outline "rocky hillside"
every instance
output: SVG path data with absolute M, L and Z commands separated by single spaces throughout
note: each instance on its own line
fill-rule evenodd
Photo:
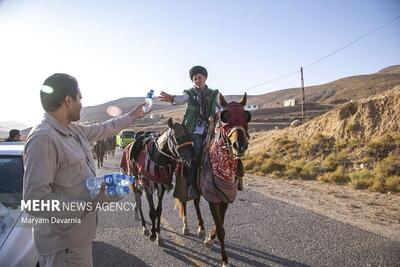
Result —
M 344 78 L 325 84 L 305 87 L 306 102 L 316 102 L 324 104 L 334 104 L 343 103 L 352 100 L 356 100 L 363 99 L 376 94 L 381 93 L 392 88 L 397 85 L 400 85 L 400 65 L 395 65 L 383 69 L 374 74 L 353 76 Z M 262 95 L 250 97 L 250 103 L 263 104 L 267 107 L 281 106 L 283 100 L 295 98 L 299 100 L 300 94 L 300 88 L 292 88 L 273 92 Z
M 381 70 L 374 74 L 355 76 L 340 79 L 326 84 L 307 87 L 305 88 L 306 100 L 308 104 L 308 114 L 312 117 L 318 116 L 333 108 L 337 104 L 355 100 L 364 99 L 372 95 L 386 91 L 400 84 L 400 65 L 396 65 Z M 286 127 L 292 120 L 299 117 L 299 108 L 283 108 L 283 101 L 287 99 L 298 98 L 300 89 L 298 88 L 293 88 L 273 92 L 261 95 L 248 96 L 248 104 L 260 104 L 262 108 L 254 113 L 253 120 L 251 128 L 255 130 L 281 128 Z M 124 112 L 128 112 L 133 105 L 141 103 L 144 99 L 136 97 L 137 98 L 124 98 L 111 101 L 100 105 L 88 107 L 84 107 L 81 114 L 81 121 L 96 122 L 106 120 L 110 118 L 106 112 L 107 107 L 113 105 L 118 107 Z M 183 117 L 184 107 L 173 107 L 168 104 L 159 102 L 156 98 L 153 112 L 154 116 L 149 122 L 148 127 L 163 122 L 163 118 L 169 116 L 180 120 Z M 228 101 L 237 100 L 242 96 L 226 96 Z M 270 123 L 274 119 L 277 123 Z M 276 121 L 277 118 L 282 120 Z
M 382 192 L 400 192 L 400 85 L 382 94 L 370 97 L 364 100 L 354 101 L 341 105 L 321 116 L 313 119 L 298 127 L 255 133 L 250 144 L 249 153 L 244 161 L 245 169 L 250 172 L 288 179 L 320 180 L 325 182 L 349 185 L 357 189 L 367 189 Z
M 367 141 L 374 137 L 383 135 L 387 133 L 391 133 L 400 134 L 400 86 L 398 86 L 380 95 L 372 96 L 364 100 L 354 101 L 340 105 L 334 109 L 315 119 L 311 120 L 296 128 L 288 128 L 281 130 L 270 131 L 266 133 L 260 134 L 258 138 L 266 141 L 275 137 L 283 135 L 300 140 L 313 138 L 316 135 L 320 134 L 340 140 L 345 139 L 358 138 Z

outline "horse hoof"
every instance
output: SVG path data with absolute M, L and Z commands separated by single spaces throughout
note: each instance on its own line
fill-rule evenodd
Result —
M 199 237 L 204 238 L 206 234 L 205 229 L 203 229 L 199 228 L 198 231 L 198 233 Z
M 144 229 L 143 230 L 143 235 L 145 236 L 149 236 L 149 234 L 150 234 L 148 229 L 146 228 Z
M 189 235 L 190 233 L 189 228 L 185 227 L 183 227 L 182 232 L 183 235 Z
M 204 243 L 205 247 L 209 249 L 212 247 L 214 240 L 209 237 L 204 241 Z
M 151 242 L 152 241 L 155 241 L 157 239 L 157 235 L 155 234 L 151 234 L 149 238 Z
M 162 239 L 158 238 L 157 239 L 157 245 L 159 246 L 163 246 L 164 245 L 164 241 Z
M 225 261 L 222 265 L 222 267 L 228 267 L 229 266 L 227 262 L 226 264 Z

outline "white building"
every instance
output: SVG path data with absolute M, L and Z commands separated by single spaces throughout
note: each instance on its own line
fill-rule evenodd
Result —
M 256 110 L 260 109 L 260 105 L 254 104 L 256 105 L 246 105 L 244 109 L 248 111 Z
M 299 100 L 295 99 L 287 99 L 289 100 L 284 100 L 283 106 L 286 107 L 293 107 L 298 105 L 299 104 Z

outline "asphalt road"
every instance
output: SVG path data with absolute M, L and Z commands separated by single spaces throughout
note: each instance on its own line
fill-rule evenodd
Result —
M 392 241 L 360 229 L 298 207 L 294 206 L 269 198 L 265 195 L 246 189 L 238 194 L 237 200 L 228 209 L 225 220 L 226 246 L 230 266 L 400 266 L 400 242 Z M 188 204 L 189 226 L 192 234 L 186 236 L 181 234 L 182 223 L 178 216 L 177 210 L 173 210 L 175 203 L 171 192 L 164 197 L 161 235 L 164 241 L 164 246 L 157 246 L 156 242 L 150 241 L 147 236 L 143 236 L 141 222 L 134 220 L 134 211 L 99 211 L 99 221 L 97 229 L 97 237 L 94 242 L 93 250 L 94 266 L 220 266 L 219 242 L 215 242 L 211 250 L 204 247 L 202 240 L 196 233 L 197 220 L 192 202 Z M 202 198 L 201 208 L 208 232 L 213 225 L 207 202 Z M 99 171 L 105 173 L 118 169 L 116 163 L 121 155 L 117 154 L 113 159 L 105 160 L 105 167 Z M 142 200 L 143 210 L 149 223 L 147 203 L 143 195 Z M 124 198 L 121 202 L 134 202 L 133 195 Z

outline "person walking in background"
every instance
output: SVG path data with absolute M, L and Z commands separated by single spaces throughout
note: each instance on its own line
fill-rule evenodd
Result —
M 99 168 L 103 167 L 104 159 L 106 152 L 106 141 L 108 140 L 100 139 L 102 140 L 97 140 L 95 146 L 94 144 L 94 148 L 95 154 L 97 159 L 98 167 Z
M 211 89 L 205 84 L 208 77 L 208 73 L 205 67 L 199 66 L 193 66 L 189 72 L 189 77 L 193 83 L 193 87 L 184 91 L 184 95 L 171 95 L 162 91 L 160 95 L 160 100 L 172 103 L 174 105 L 181 105 L 187 103 L 187 107 L 183 119 L 183 123 L 187 130 L 191 133 L 195 155 L 195 160 L 189 171 L 188 184 L 189 185 L 188 194 L 190 198 L 198 198 L 199 194 L 197 186 L 197 180 L 198 170 L 201 164 L 202 152 L 207 133 L 208 125 L 208 118 L 216 113 L 220 107 L 219 98 L 219 91 Z
M 24 149 L 24 161 L 25 169 L 23 187 L 23 201 L 43 200 L 58 200 L 61 208 L 73 202 L 82 204 L 91 203 L 93 208 L 97 203 L 112 202 L 121 198 L 110 198 L 106 196 L 103 185 L 98 195 L 92 200 L 85 184 L 87 178 L 96 176 L 96 169 L 90 144 L 97 140 L 113 136 L 139 118 L 144 116 L 143 105 L 137 107 L 127 114 L 102 123 L 84 126 L 74 123 L 80 119 L 81 103 L 82 96 L 76 79 L 70 75 L 58 73 L 52 75 L 45 80 L 40 93 L 41 103 L 45 111 L 44 119 L 41 123 L 32 129 L 27 138 Z M 95 236 L 97 211 L 85 209 L 73 211 L 25 211 L 34 216 L 44 218 L 58 218 L 79 219 L 79 223 L 42 223 L 34 224 L 34 242 L 40 256 L 39 261 L 41 267 L 52 266 L 70 266 L 89 267 L 93 266 L 92 255 L 92 242 Z
M 4 141 L 7 142 L 16 142 L 21 141 L 20 138 L 21 140 L 21 135 L 19 130 L 17 129 L 13 129 L 9 131 L 9 137 Z

